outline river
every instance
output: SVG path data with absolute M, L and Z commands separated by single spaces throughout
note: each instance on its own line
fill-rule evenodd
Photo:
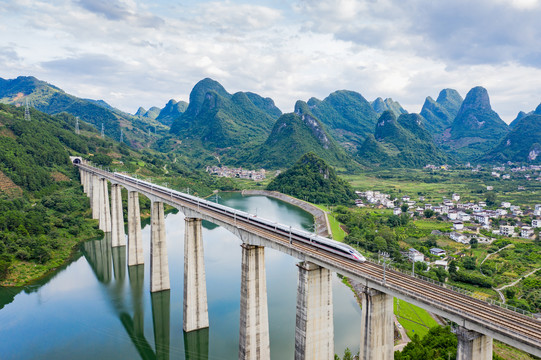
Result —
M 145 248 L 145 265 L 127 268 L 124 248 L 110 249 L 109 238 L 86 242 L 74 261 L 38 283 L 22 288 L 0 288 L 0 359 L 203 359 L 237 359 L 238 354 L 241 263 L 241 242 L 231 232 L 204 221 L 203 235 L 210 325 L 209 329 L 184 335 L 182 328 L 184 215 L 171 213 L 165 216 L 171 286 L 171 290 L 153 294 L 149 290 L 149 260 L 150 226 L 145 226 L 142 231 Z M 297 259 L 271 249 L 265 249 L 271 352 L 272 360 L 293 359 L 297 282 Z M 333 287 L 335 352 L 341 355 L 347 346 L 355 353 L 359 350 L 361 314 L 352 291 L 333 273 Z M 219 199 L 220 203 L 281 223 L 309 230 L 313 227 L 313 217 L 300 209 L 276 199 L 259 196 L 244 197 L 238 193 L 221 193 Z

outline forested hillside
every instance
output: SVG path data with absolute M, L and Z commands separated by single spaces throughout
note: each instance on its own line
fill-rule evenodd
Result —
M 267 189 L 273 191 L 278 191 L 292 196 L 301 199 L 316 203 L 333 204 L 347 204 L 351 203 L 354 196 L 354 191 L 348 183 L 336 175 L 334 169 L 328 165 L 323 160 L 312 153 L 307 153 L 298 160 L 294 166 L 279 175 L 268 185 Z
M 89 200 L 82 192 L 77 169 L 70 162 L 69 155 L 82 156 L 97 165 L 107 166 L 111 169 L 152 177 L 156 181 L 165 180 L 171 186 L 178 189 L 190 188 L 192 193 L 207 195 L 216 189 L 231 190 L 236 186 L 226 179 L 216 179 L 203 172 L 188 169 L 181 157 L 170 159 L 165 155 L 148 151 L 137 151 L 106 137 L 102 139 L 93 126 L 80 121 L 80 135 L 75 134 L 75 118 L 65 113 L 53 116 L 31 109 L 31 121 L 24 120 L 24 108 L 0 103 L 0 284 L 20 284 L 44 274 L 50 269 L 58 267 L 68 258 L 76 245 L 80 242 L 100 235 L 96 221 L 90 219 Z M 142 212 L 148 212 L 150 203 L 146 198 L 140 197 Z

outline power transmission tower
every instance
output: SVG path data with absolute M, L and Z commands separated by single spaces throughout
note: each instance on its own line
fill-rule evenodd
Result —
M 80 134 L 79 121 L 79 117 L 76 117 L 75 133 L 78 135 Z
M 28 100 L 26 97 L 25 102 L 25 110 L 24 119 L 27 121 L 31 121 L 30 113 L 29 111 Z
M 102 122 L 101 127 L 101 137 L 104 138 L 104 125 Z

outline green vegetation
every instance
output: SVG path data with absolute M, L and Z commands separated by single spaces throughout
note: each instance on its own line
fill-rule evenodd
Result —
M 305 200 L 316 203 L 333 204 L 343 204 L 351 203 L 354 196 L 354 192 L 348 184 L 337 176 L 333 168 L 329 167 L 324 161 L 312 153 L 307 153 L 291 168 L 285 172 L 280 174 L 267 186 L 267 190 L 277 191 Z
M 368 137 L 359 149 L 357 157 L 360 162 L 366 165 L 392 166 L 399 167 L 421 167 L 427 164 L 441 164 L 447 162 L 447 157 L 434 143 L 431 135 L 423 126 L 423 120 L 418 114 L 403 114 L 397 119 L 391 111 L 385 111 L 379 118 L 374 135 Z
M 204 196 L 211 194 L 215 189 L 234 190 L 238 187 L 229 179 L 211 177 L 205 172 L 190 169 L 180 157 L 158 154 L 149 150 L 135 152 L 126 145 L 100 138 L 92 126 L 80 121 L 81 136 L 75 135 L 75 117 L 64 113 L 53 117 L 32 109 L 32 121 L 24 121 L 24 109 L 0 103 L 0 283 L 6 285 L 21 285 L 44 275 L 50 270 L 58 267 L 69 258 L 74 248 L 82 241 L 100 236 L 96 221 L 90 219 L 89 200 L 81 191 L 78 172 L 69 159 L 69 155 L 81 155 L 98 165 L 148 178 L 158 183 L 165 183 L 174 188 Z M 148 216 L 151 201 L 140 196 L 142 216 Z M 9 192 L 14 186 L 19 192 Z
M 427 336 L 421 337 L 416 334 L 411 338 L 411 342 L 407 344 L 401 352 L 396 351 L 394 357 L 397 360 L 418 360 L 416 359 L 436 360 L 455 359 L 457 350 L 457 341 L 456 337 L 451 331 L 450 327 L 435 326 L 429 330 Z
M 453 89 L 445 89 L 440 92 L 436 102 L 431 97 L 427 97 L 420 114 L 425 120 L 425 128 L 433 134 L 438 135 L 442 133 L 448 128 L 450 127 L 459 110 L 463 100 L 459 93 Z
M 321 121 L 327 128 L 332 136 L 336 139 L 347 149 L 354 151 L 356 146 L 360 145 L 367 135 L 373 133 L 377 120 L 378 115 L 373 109 L 369 102 L 360 94 L 351 91 L 341 90 L 332 93 L 322 101 L 312 97 L 307 103 L 313 115 Z
M 427 311 L 414 305 L 398 299 L 394 297 L 394 312 L 399 322 L 406 330 L 408 337 L 412 338 L 415 334 L 421 338 L 428 333 L 429 329 L 438 325 L 438 324 Z
M 156 121 L 134 117 L 110 106 L 104 102 L 77 98 L 52 85 L 32 77 L 21 76 L 12 80 L 3 80 L 0 84 L 0 102 L 5 103 L 23 105 L 27 100 L 30 107 L 51 115 L 55 115 L 64 113 L 78 117 L 83 121 L 93 125 L 95 129 L 101 130 L 102 125 L 106 136 L 119 140 L 122 125 L 124 141 L 135 147 L 141 147 L 152 139 L 148 134 L 149 125 L 158 126 L 158 131 L 165 128 Z M 32 111 L 31 116 L 40 116 Z
M 321 122 L 312 115 L 305 102 L 298 101 L 295 108 L 295 113 L 284 114 L 277 120 L 270 134 L 264 144 L 253 150 L 253 154 L 241 159 L 244 162 L 255 164 L 268 168 L 279 168 L 290 167 L 305 153 L 312 152 L 333 166 L 353 168 L 355 165 L 344 151 L 326 131 Z
M 262 143 L 269 134 L 274 122 L 275 118 L 255 105 L 246 94 L 241 92 L 230 95 L 218 82 L 207 78 L 197 83 L 192 90 L 188 107 L 171 125 L 171 133 L 184 139 L 202 139 L 201 145 L 206 149 L 224 148 L 235 145 L 241 145 L 253 143 Z M 251 94 L 252 99 L 256 94 Z
M 528 158 L 532 153 L 541 154 L 541 115 L 532 114 L 524 117 L 518 121 L 511 131 L 500 141 L 498 145 L 485 156 L 485 160 L 504 162 L 510 161 L 523 162 L 529 162 L 533 159 Z
M 508 126 L 491 108 L 487 91 L 481 87 L 475 87 L 469 91 L 465 98 L 457 115 L 451 125 L 450 132 L 450 138 L 446 140 L 443 146 L 446 151 L 463 160 L 472 160 L 482 155 L 496 145 L 502 137 L 506 135 L 509 130 Z

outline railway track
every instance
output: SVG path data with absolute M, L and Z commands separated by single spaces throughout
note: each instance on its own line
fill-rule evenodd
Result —
M 224 206 L 218 206 L 203 200 L 196 200 L 192 197 L 177 197 L 158 186 L 143 182 L 131 183 L 127 182 L 126 185 L 162 199 L 167 202 L 195 210 L 211 218 L 224 223 L 233 224 L 238 228 L 272 241 L 330 265 L 346 274 L 351 274 L 361 279 L 367 279 L 404 296 L 405 301 L 412 298 L 436 308 L 441 309 L 443 313 L 453 314 L 470 322 L 474 322 L 494 332 L 504 334 L 537 350 L 537 354 L 541 354 L 541 322 L 515 312 L 502 308 L 431 283 L 393 270 L 385 269 L 385 279 L 383 279 L 383 266 L 369 262 L 359 263 L 317 247 L 310 243 L 310 238 L 296 233 L 294 237 L 283 228 L 278 228 L 278 223 L 272 228 L 268 223 L 263 225 L 259 219 L 252 217 L 243 218 L 236 215 L 233 209 L 229 212 L 223 210 Z M 85 169 L 117 182 L 125 182 L 114 174 L 84 165 L 78 165 Z

